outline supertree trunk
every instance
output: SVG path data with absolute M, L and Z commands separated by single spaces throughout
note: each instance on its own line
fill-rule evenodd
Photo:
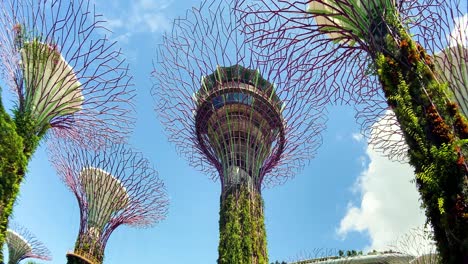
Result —
M 37 148 L 40 140 L 44 136 L 35 134 L 33 129 L 32 120 L 27 120 L 28 118 L 18 113 L 14 121 L 5 111 L 3 105 L 0 105 L 0 125 L 1 129 L 0 150 L 0 157 L 2 157 L 0 165 L 0 181 L 2 188 L 0 191 L 1 202 L 0 200 L 0 245 L 3 245 L 5 241 L 5 233 L 8 226 L 8 220 L 11 214 L 17 197 L 19 192 L 19 188 L 24 178 L 27 169 L 27 165 L 32 155 Z M 0 262 L 3 258 L 3 253 L 0 251 Z
M 105 248 L 100 241 L 96 241 L 92 233 L 88 232 L 83 235 L 79 235 L 79 236 L 75 244 L 75 248 L 73 252 L 70 252 L 66 254 L 67 260 L 67 264 L 83 263 L 84 264 L 102 264 L 104 259 L 104 250 Z
M 92 262 L 75 255 L 69 255 L 71 254 L 67 255 L 67 264 L 94 264 Z
M 37 135 L 34 130 L 33 120 L 28 120 L 28 117 L 17 112 L 14 120 L 6 113 L 4 108 L 0 101 L 0 121 L 1 125 L 0 154 L 1 159 L 0 168 L 0 180 L 2 188 L 0 195 L 1 199 L 0 204 L 0 245 L 3 245 L 5 241 L 5 233 L 8 226 L 8 220 L 13 210 L 13 206 L 18 195 L 20 186 L 24 178 L 30 158 L 37 148 L 43 135 Z M 0 251 L 0 262 L 3 258 L 3 253 Z
M 0 127 L 1 131 L 0 148 L 0 183 L 1 187 L 0 194 L 0 245 L 3 245 L 5 241 L 5 233 L 8 226 L 8 220 L 12 212 L 14 204 L 18 195 L 20 186 L 24 178 L 30 158 L 38 146 L 39 142 L 43 135 L 39 136 L 34 133 L 31 124 L 31 120 L 27 121 L 27 118 L 18 114 L 14 120 L 6 113 L 4 108 L 0 101 Z M 0 263 L 3 258 L 3 253 L 0 251 Z
M 2 216 L 0 219 L 0 245 L 3 245 L 5 239 L 5 235 L 8 223 L 8 219 L 12 212 L 13 205 L 16 199 L 21 181 L 25 173 L 27 162 L 27 158 L 23 151 L 23 140 L 17 133 L 15 123 L 5 111 L 2 103 L 0 100 L 0 180 L 0 184 L 2 187 L 0 190 L 0 215 Z M 0 263 L 3 263 L 3 250 L 0 250 Z
M 467 169 L 464 156 L 467 152 L 463 140 L 468 139 L 468 125 L 457 104 L 449 97 L 443 83 L 439 82 L 434 74 L 434 66 L 431 58 L 419 44 L 411 39 L 402 26 L 394 28 L 399 39 L 389 38 L 385 41 L 383 52 L 377 52 L 374 63 L 388 103 L 398 120 L 408 146 L 408 154 L 410 163 L 415 169 L 417 186 L 426 209 L 426 214 L 434 229 L 435 238 L 439 244 L 439 252 L 446 263 L 463 263 L 468 261 L 468 214 L 467 201 L 468 197 L 467 188 Z
M 250 188 L 247 184 L 239 184 L 225 191 L 221 196 L 220 221 L 219 219 L 220 229 L 220 238 L 218 250 L 219 255 L 218 264 L 224 264 L 233 263 L 248 264 L 252 263 L 259 264 L 268 264 L 267 244 L 263 208 L 263 200 L 259 192 Z

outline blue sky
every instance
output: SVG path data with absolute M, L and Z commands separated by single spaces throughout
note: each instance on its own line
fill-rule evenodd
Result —
M 367 146 L 355 121 L 353 108 L 348 106 L 336 106 L 329 109 L 327 129 L 323 134 L 323 143 L 314 159 L 293 179 L 283 185 L 263 190 L 270 261 L 295 259 L 299 256 L 314 252 L 316 248 L 368 250 L 372 248 L 383 249 L 404 232 L 424 222 L 415 187 L 409 182 L 412 177 L 411 170 L 407 165 L 389 162 Z M 96 11 L 103 13 L 113 31 L 111 38 L 118 40 L 118 45 L 129 61 L 138 95 L 136 99 L 137 125 L 130 141 L 133 147 L 143 152 L 152 162 L 165 182 L 171 202 L 167 219 L 154 227 L 146 229 L 138 229 L 122 226 L 111 235 L 105 251 L 105 263 L 119 264 L 134 263 L 215 263 L 217 256 L 220 183 L 211 181 L 207 176 L 188 166 L 188 162 L 177 155 L 174 146 L 169 143 L 153 110 L 153 103 L 150 93 L 152 82 L 150 75 L 157 45 L 164 30 L 170 30 L 171 21 L 193 5 L 198 5 L 198 1 L 178 1 L 144 0 L 128 1 L 96 1 Z M 21 194 L 14 212 L 14 220 L 34 233 L 51 250 L 54 260 L 48 263 L 58 264 L 65 263 L 65 253 L 73 248 L 79 226 L 79 212 L 76 199 L 56 175 L 47 158 L 44 141 L 29 165 L 29 172 L 21 190 Z M 7 107 L 12 108 L 11 96 L 7 96 L 8 89 L 3 89 Z

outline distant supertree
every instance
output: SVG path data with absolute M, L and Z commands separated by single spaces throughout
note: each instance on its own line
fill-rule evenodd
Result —
M 158 178 L 157 173 L 147 160 L 140 153 L 130 150 L 123 145 L 110 142 L 103 148 L 97 151 L 83 148 L 77 143 L 72 141 L 66 142 L 62 140 L 53 144 L 49 147 L 51 154 L 51 160 L 61 178 L 77 198 L 80 211 L 80 228 L 74 251 L 67 254 L 68 263 L 90 263 L 97 264 L 102 263 L 106 244 L 112 232 L 121 225 L 127 225 L 139 227 L 148 227 L 163 220 L 166 216 L 168 203 L 163 182 Z
M 361 251 L 351 250 L 346 250 L 328 249 L 318 248 L 308 253 L 303 253 L 293 258 L 287 263 L 292 264 L 357 264 L 364 263 L 395 264 L 406 264 L 411 263 L 410 261 L 414 259 L 413 255 L 392 251 L 391 250 L 382 252 L 372 251 L 366 254 Z
M 43 260 L 51 260 L 50 252 L 43 243 L 36 239 L 37 238 L 26 229 L 15 224 L 12 229 L 7 229 L 6 236 L 6 244 L 8 248 L 8 252 L 9 258 L 8 264 L 19 264 L 23 260 L 29 258 L 33 258 Z
M 292 264 L 305 264 L 323 261 L 336 261 L 337 264 L 345 264 L 350 263 L 346 255 L 346 250 L 341 250 L 334 248 L 315 248 L 311 250 L 302 251 L 291 257 L 289 257 L 287 263 Z M 356 255 L 361 254 L 362 256 L 362 252 L 353 251 Z M 347 252 L 352 252 L 351 250 Z
M 159 55 L 153 75 L 156 80 L 153 92 L 156 103 L 156 111 L 169 134 L 170 141 L 174 142 L 178 150 L 190 163 L 221 182 L 220 234 L 218 263 L 268 263 L 262 194 L 262 187 L 283 183 L 295 174 L 314 153 L 320 142 L 319 134 L 323 128 L 320 111 L 323 107 L 319 96 L 304 93 L 304 86 L 290 82 L 294 77 L 294 72 L 276 71 L 279 66 L 274 59 L 265 63 L 259 63 L 255 48 L 245 42 L 234 6 L 234 1 L 206 0 L 198 7 L 187 12 L 186 17 L 175 20 L 172 32 L 163 36 L 163 44 L 159 49 Z M 312 104 L 313 108 L 305 107 Z
M 433 239 L 433 233 L 431 229 L 427 227 L 417 227 L 419 228 L 414 228 L 400 237 L 394 242 L 390 246 L 391 249 L 396 251 L 415 256 L 415 258 L 410 264 L 438 264 L 442 263 L 439 256 L 435 243 Z
M 5 0 L 0 3 L 0 71 L 3 77 L 2 82 L 7 85 L 14 98 L 13 117 L 7 113 L 0 98 L 0 166 L 0 245 L 3 245 L 7 222 L 21 182 L 27 169 L 27 163 L 45 135 L 69 138 L 91 146 L 98 146 L 106 137 L 121 141 L 131 127 L 133 107 L 130 102 L 134 95 L 134 90 L 129 87 L 130 78 L 126 64 L 119 51 L 115 49 L 114 43 L 107 40 L 103 22 L 100 15 L 95 13 L 90 1 L 72 0 L 63 1 L 57 0 Z
M 327 88 L 330 101 L 358 102 L 358 119 L 362 121 L 365 134 L 377 135 L 371 139 L 377 147 L 383 147 L 385 154 L 399 158 L 406 157 L 414 168 L 416 181 L 427 216 L 434 229 L 435 238 L 444 263 L 459 263 L 468 262 L 468 168 L 465 158 L 467 153 L 468 125 L 464 112 L 467 104 L 468 70 L 468 50 L 463 45 L 468 45 L 468 18 L 466 1 L 450 0 L 423 0 L 419 1 L 393 0 L 319 0 L 309 1 L 269 0 L 247 1 L 242 0 L 237 8 L 242 11 L 245 31 L 258 47 L 265 50 L 275 46 L 276 52 L 264 52 L 264 60 L 275 57 L 278 52 L 290 51 L 289 63 L 284 67 L 302 72 L 300 80 L 309 82 L 311 91 Z M 405 139 L 407 152 L 401 156 L 401 139 Z

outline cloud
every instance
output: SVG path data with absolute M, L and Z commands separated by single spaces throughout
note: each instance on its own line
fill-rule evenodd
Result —
M 117 35 L 116 38 L 122 41 L 126 42 L 136 33 L 154 33 L 170 29 L 172 19 L 167 16 L 167 8 L 172 4 L 173 0 L 138 0 L 136 1 L 131 1 L 125 6 L 114 6 L 108 7 L 114 11 L 108 13 L 106 17 L 107 27 Z
M 425 216 L 420 206 L 419 196 L 415 184 L 410 181 L 414 178 L 413 170 L 409 165 L 391 161 L 374 150 L 372 145 L 368 145 L 366 152 L 369 159 L 368 165 L 362 172 L 358 178 L 353 189 L 357 190 L 361 197 L 360 204 L 349 203 L 345 216 L 343 217 L 337 230 L 338 235 L 344 238 L 349 232 L 358 232 L 367 233 L 371 239 L 367 249 L 384 250 L 399 237 L 412 228 L 425 224 Z
M 362 134 L 358 133 L 354 133 L 353 132 L 352 137 L 356 142 L 361 142 L 363 139 L 364 138 Z
M 386 110 L 384 115 L 376 122 L 372 126 L 370 130 L 369 144 L 372 148 L 381 153 L 393 161 L 408 162 L 407 155 L 408 147 L 404 140 L 403 133 L 400 127 L 394 112 L 390 110 Z
M 459 44 L 461 44 L 466 47 L 468 47 L 468 13 L 463 16 L 456 18 L 455 23 L 454 29 L 451 32 L 449 37 L 449 41 L 450 45 L 448 46 L 455 46 Z

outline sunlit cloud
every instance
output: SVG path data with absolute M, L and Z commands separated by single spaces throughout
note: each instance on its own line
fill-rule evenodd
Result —
M 173 0 L 138 0 L 130 2 L 127 6 L 111 6 L 109 11 L 104 14 L 107 22 L 107 27 L 115 34 L 114 38 L 119 41 L 124 42 L 128 42 L 131 37 L 135 34 L 142 33 L 152 33 L 161 32 L 170 29 L 172 19 L 167 16 L 167 8 L 172 4 Z
M 416 188 L 415 183 L 411 181 L 414 177 L 413 170 L 410 165 L 391 161 L 380 153 L 373 149 L 373 145 L 369 145 L 366 151 L 369 161 L 367 165 L 361 173 L 353 187 L 353 192 L 360 194 L 360 202 L 357 204 L 349 202 L 345 216 L 342 219 L 336 233 L 344 239 L 349 232 L 361 232 L 369 235 L 370 243 L 366 249 L 386 250 L 392 242 L 412 228 L 425 224 L 425 216 L 423 211 L 420 207 L 419 195 Z
M 353 132 L 352 137 L 356 142 L 361 142 L 364 138 L 362 134 L 360 133 L 354 133 Z
M 463 16 L 457 18 L 455 22 L 454 28 L 451 33 L 449 37 L 449 40 L 450 46 L 455 46 L 461 44 L 466 47 L 468 47 L 468 13 Z

